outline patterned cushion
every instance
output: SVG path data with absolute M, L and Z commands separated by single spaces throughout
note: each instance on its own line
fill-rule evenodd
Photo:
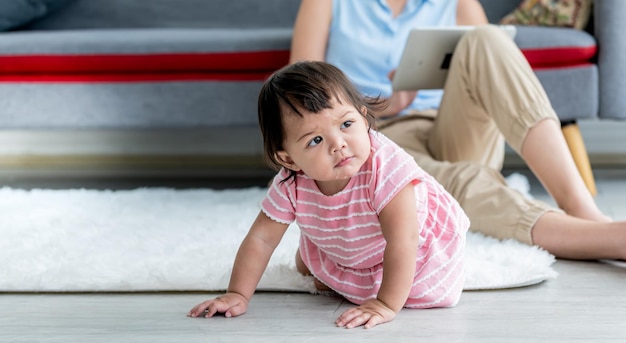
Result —
M 540 26 L 556 26 L 569 27 L 579 29 L 584 29 L 589 19 L 593 0 L 523 0 L 516 9 L 501 20 L 501 24 L 535 25 Z

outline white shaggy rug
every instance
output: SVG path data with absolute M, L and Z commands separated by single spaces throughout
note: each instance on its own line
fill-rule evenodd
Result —
M 259 203 L 266 190 L 257 188 L 221 191 L 205 189 L 181 190 L 152 188 L 127 191 L 64 190 L 25 190 L 1 188 L 0 196 L 0 291 L 72 292 L 93 291 L 220 291 L 227 287 L 231 267 L 238 246 L 259 210 Z M 545 251 L 512 241 L 501 241 L 470 233 L 467 246 L 467 273 L 466 290 L 505 288 L 531 285 L 557 276 L 551 265 L 556 259 Z M 294 259 L 299 235 L 298 228 L 294 225 L 289 230 L 273 256 L 258 289 L 308 292 L 313 290 L 312 279 L 296 273 Z

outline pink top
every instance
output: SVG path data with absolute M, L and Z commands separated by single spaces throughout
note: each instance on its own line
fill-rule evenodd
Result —
M 289 172 L 283 169 L 276 175 L 266 197 L 261 204 L 263 212 L 277 222 L 289 224 L 295 220 L 301 230 L 300 251 L 303 261 L 315 277 L 352 302 L 359 304 L 377 295 L 382 279 L 383 256 L 386 243 L 382 233 L 378 216 L 394 196 L 408 184 L 413 184 L 416 198 L 416 212 L 419 220 L 420 242 L 416 262 L 414 282 L 405 306 L 419 308 L 454 306 L 458 301 L 463 288 L 464 276 L 463 258 L 466 232 L 469 226 L 469 220 L 459 205 L 438 182 L 419 167 L 411 156 L 382 134 L 372 130 L 370 135 L 371 151 L 370 158 L 342 191 L 330 196 L 322 194 L 314 180 L 300 173 L 294 181 L 279 182 L 287 177 Z

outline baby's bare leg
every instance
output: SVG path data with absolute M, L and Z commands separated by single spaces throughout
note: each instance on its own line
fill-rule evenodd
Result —
M 297 271 L 302 274 L 306 276 L 312 276 L 312 274 L 305 264 L 304 263 L 301 257 L 299 250 L 296 253 L 296 259 L 295 259 Z M 332 291 L 332 289 L 327 286 L 316 278 L 314 276 L 314 282 L 315 286 L 318 291 L 324 291 L 322 292 Z

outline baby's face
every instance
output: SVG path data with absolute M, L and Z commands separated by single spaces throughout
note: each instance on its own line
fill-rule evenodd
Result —
M 357 173 L 369 157 L 371 145 L 368 132 L 368 124 L 362 113 L 349 102 L 333 100 L 332 108 L 316 113 L 301 111 L 303 117 L 293 114 L 283 114 L 283 125 L 285 125 L 285 133 L 284 150 L 277 153 L 280 160 L 284 162 L 284 166 L 292 170 L 299 171 L 316 180 L 320 189 L 330 189 L 338 191 L 344 188 L 351 177 Z

